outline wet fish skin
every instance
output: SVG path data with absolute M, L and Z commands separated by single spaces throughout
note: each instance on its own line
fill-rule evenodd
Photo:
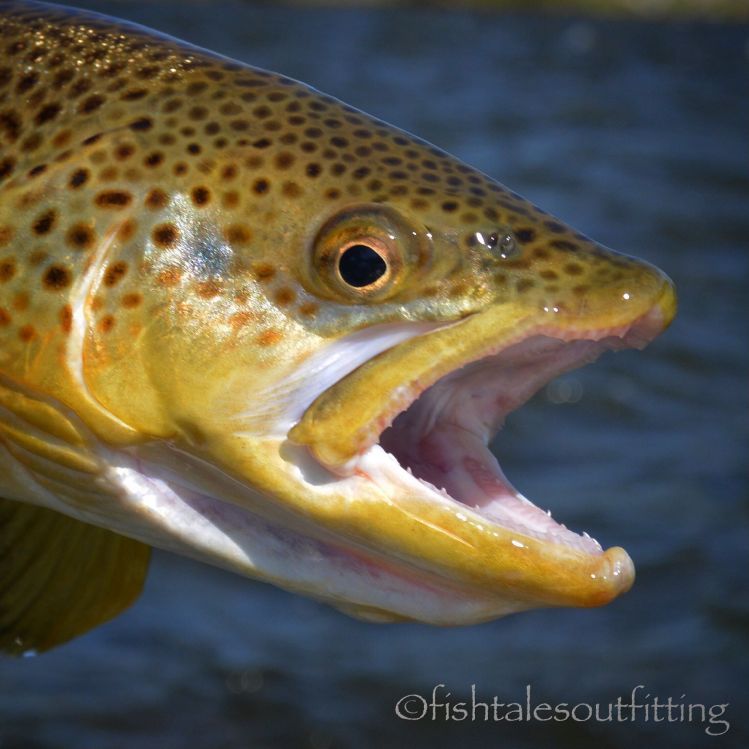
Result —
M 326 339 L 358 327 L 401 320 L 456 320 L 501 297 L 564 303 L 573 317 L 582 304 L 593 307 L 596 292 L 576 296 L 596 278 L 610 278 L 603 291 L 607 296 L 630 261 L 602 256 L 600 249 L 504 188 L 432 147 L 291 80 L 249 68 L 126 24 L 31 4 L 9 4 L 3 14 L 6 50 L 2 122 L 4 141 L 2 197 L 3 299 L 2 357 L 5 371 L 89 411 L 91 399 L 81 402 L 80 384 L 52 362 L 67 345 L 73 325 L 74 298 L 87 271 L 90 327 L 85 334 L 86 384 L 96 400 L 138 432 L 164 437 L 190 431 L 192 422 L 202 421 L 210 393 L 197 404 L 194 392 L 219 381 L 246 367 L 262 383 L 281 376 L 289 361 L 308 352 L 315 335 Z M 429 241 L 419 236 L 418 265 L 385 304 L 354 304 L 312 278 L 303 253 L 324 217 L 352 203 L 382 204 L 413 216 Z M 489 236 L 506 225 L 527 249 L 519 259 L 503 260 L 476 243 L 476 232 Z M 155 383 L 148 374 L 158 368 L 164 381 Z M 110 420 L 100 413 L 92 417 L 111 428 Z

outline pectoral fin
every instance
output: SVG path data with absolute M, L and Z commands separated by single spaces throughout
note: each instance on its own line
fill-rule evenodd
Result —
M 149 546 L 44 508 L 0 498 L 0 650 L 17 655 L 30 651 L 43 651 L 65 642 L 116 616 L 131 604 L 140 593 L 146 575 L 150 551 Z

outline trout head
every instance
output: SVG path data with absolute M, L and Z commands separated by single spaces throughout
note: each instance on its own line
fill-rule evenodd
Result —
M 596 541 L 558 524 L 511 486 L 487 445 L 507 416 L 554 376 L 593 360 L 604 350 L 644 346 L 670 323 L 676 307 L 672 283 L 655 267 L 599 246 L 498 183 L 429 144 L 287 78 L 249 68 L 149 33 L 75 18 L 55 21 L 58 33 L 78 38 L 89 23 L 106 60 L 137 60 L 114 74 L 121 86 L 90 84 L 85 99 L 69 99 L 45 127 L 51 167 L 40 177 L 27 159 L 11 187 L 24 196 L 37 188 L 51 203 L 71 282 L 54 289 L 65 329 L 37 344 L 55 352 L 42 383 L 67 382 L 54 395 L 79 414 L 93 434 L 117 511 L 77 507 L 76 513 L 119 532 L 329 601 L 348 612 L 375 620 L 410 619 L 442 624 L 471 623 L 539 605 L 602 605 L 632 585 L 634 567 L 623 549 L 602 550 Z
M 241 508 L 272 524 L 285 561 L 271 578 L 369 618 L 408 618 L 443 623 L 466 623 L 537 605 L 597 605 L 630 587 L 634 569 L 625 551 L 616 548 L 603 552 L 595 540 L 565 529 L 514 489 L 487 446 L 506 416 L 554 376 L 592 360 L 605 350 L 646 344 L 669 323 L 675 307 L 671 282 L 650 265 L 602 248 L 497 183 L 429 145 L 312 91 L 268 84 L 261 98 L 280 127 L 273 135 L 213 156 L 208 173 L 148 184 L 165 199 L 146 221 L 139 217 L 139 306 L 109 313 L 106 292 L 96 316 L 115 321 L 108 330 L 94 323 L 88 332 L 85 378 L 98 403 L 140 433 L 169 446 L 144 461 L 158 472 L 169 462 L 169 486 L 182 496 L 181 461 L 191 464 L 192 488 L 217 511 Z M 313 539 L 321 573 L 315 577 L 300 538 Z M 342 583 L 331 587 L 331 567 Z M 230 493 L 222 484 L 228 478 L 236 484 Z

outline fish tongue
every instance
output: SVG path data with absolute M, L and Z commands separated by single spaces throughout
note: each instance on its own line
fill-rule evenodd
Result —
M 482 508 L 489 505 L 496 505 L 495 509 L 500 512 L 504 503 L 516 501 L 516 493 L 505 477 L 496 459 L 487 448 L 481 436 L 457 424 L 440 422 L 418 440 L 414 448 L 399 456 L 411 469 L 417 477 L 445 490 L 454 499 L 470 507 Z
M 553 538 L 574 546 L 594 546 L 595 542 L 589 543 L 554 520 L 549 513 L 538 507 L 516 490 L 505 476 L 497 459 L 489 450 L 481 436 L 463 427 L 439 423 L 418 442 L 418 457 L 411 465 L 413 472 L 420 478 L 447 492 L 451 497 L 505 527 L 529 535 Z

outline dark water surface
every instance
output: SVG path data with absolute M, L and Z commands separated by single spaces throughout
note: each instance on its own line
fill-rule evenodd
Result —
M 594 22 L 565 18 L 416 11 L 313 11 L 226 4 L 85 2 L 90 7 L 145 23 L 243 60 L 294 76 L 443 146 L 610 247 L 644 257 L 668 271 L 680 289 L 681 309 L 675 325 L 646 351 L 613 354 L 540 394 L 511 418 L 495 444 L 512 481 L 573 528 L 585 528 L 605 544 L 627 547 L 639 570 L 633 591 L 603 610 L 541 610 L 462 630 L 360 623 L 306 599 L 164 554 L 156 554 L 144 597 L 119 620 L 43 657 L 0 662 L 0 749 L 75 748 L 241 749 L 300 747 L 516 747 L 749 746 L 749 479 L 749 170 L 748 27 Z M 477 721 L 401 720 L 393 712 L 398 699 L 412 692 L 429 697 L 436 684 L 445 684 L 453 702 L 469 698 L 472 683 L 483 701 L 524 702 L 529 683 L 534 703 L 598 703 L 605 718 L 609 702 L 628 701 L 633 688 L 673 703 L 726 704 L 727 733 L 720 723 L 645 720 L 641 710 L 636 721 Z

